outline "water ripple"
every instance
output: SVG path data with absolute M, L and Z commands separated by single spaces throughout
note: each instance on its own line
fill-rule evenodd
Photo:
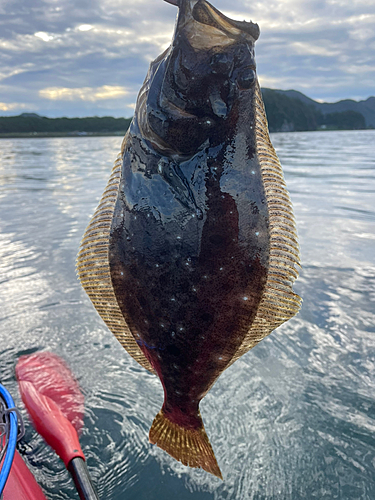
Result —
M 288 500 L 307 499 L 372 500 L 375 496 L 375 285 L 374 218 L 375 170 L 374 131 L 275 134 L 272 139 L 283 163 L 296 214 L 302 254 L 302 272 L 295 289 L 305 299 L 300 314 L 271 335 L 226 371 L 202 402 L 201 413 L 225 479 L 224 483 L 200 470 L 190 470 L 147 442 L 150 424 L 162 405 L 163 393 L 160 382 L 136 364 L 109 333 L 76 280 L 74 262 L 81 235 L 99 199 L 120 146 L 121 138 L 2 139 L 0 151 L 0 324 L 1 346 L 0 367 L 3 380 L 21 408 L 13 367 L 20 354 L 48 348 L 67 359 L 85 394 L 85 425 L 81 439 L 88 465 L 102 499 L 255 500 Z M 51 500 L 76 500 L 77 496 L 64 466 L 27 422 L 21 453 Z

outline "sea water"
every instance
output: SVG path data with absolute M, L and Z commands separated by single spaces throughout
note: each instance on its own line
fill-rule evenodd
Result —
M 85 426 L 81 440 L 89 468 L 102 500 L 210 500 L 375 499 L 375 131 L 276 133 L 271 138 L 280 158 L 294 206 L 301 248 L 302 268 L 294 289 L 304 300 L 301 312 L 226 370 L 201 404 L 201 413 L 224 478 L 224 483 L 203 471 L 188 469 L 148 442 L 148 429 L 162 404 L 163 392 L 159 381 L 131 359 L 102 322 L 76 278 L 75 259 L 81 237 L 103 191 L 122 140 L 118 137 L 0 139 L 0 378 L 13 395 L 25 418 L 26 434 L 20 445 L 21 453 L 50 500 L 79 499 L 61 461 L 33 429 L 21 404 L 13 367 L 21 354 L 48 349 L 62 356 L 68 362 L 85 395 Z

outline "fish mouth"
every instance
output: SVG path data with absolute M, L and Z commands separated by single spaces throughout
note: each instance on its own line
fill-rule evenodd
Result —
M 231 116 L 235 113 L 235 103 L 240 93 L 250 91 L 256 80 L 256 67 L 254 53 L 254 44 L 259 35 L 259 27 L 255 23 L 230 19 L 205 0 L 164 0 L 179 8 L 176 24 L 171 46 L 152 63 L 137 105 L 138 124 L 144 136 L 152 143 L 153 147 L 164 154 L 178 156 L 179 160 L 190 157 L 210 139 L 210 144 L 217 144 L 225 138 L 232 122 Z
M 181 28 L 192 20 L 225 33 L 229 38 L 236 39 L 247 35 L 251 37 L 254 42 L 259 38 L 260 31 L 258 24 L 249 21 L 239 21 L 230 19 L 205 0 L 164 0 L 167 2 L 179 8 L 179 14 L 177 24 L 177 30 Z

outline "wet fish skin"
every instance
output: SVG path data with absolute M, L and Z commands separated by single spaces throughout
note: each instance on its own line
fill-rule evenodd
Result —
M 198 403 L 226 368 L 279 325 L 294 315 L 300 307 L 300 298 L 292 292 L 292 284 L 298 273 L 299 255 L 293 214 L 278 160 L 269 139 L 265 115 L 256 73 L 254 43 L 260 33 L 257 25 L 229 20 L 204 0 L 181 0 L 175 34 L 171 47 L 153 62 L 139 95 L 134 118 L 102 200 L 85 234 L 78 260 L 78 271 L 82 283 L 102 317 L 126 349 L 140 364 L 158 375 L 163 385 L 165 397 L 164 403 L 150 430 L 150 440 L 186 465 L 203 468 L 221 478 L 221 473 L 204 430 Z
M 259 166 L 254 146 L 254 132 L 246 135 L 245 144 L 248 159 L 234 168 L 232 158 L 236 151 L 236 137 L 240 128 L 255 127 L 247 106 L 250 89 L 242 90 L 246 68 L 255 69 L 252 40 L 248 38 L 231 45 L 225 50 L 194 51 L 183 31 L 176 36 L 172 50 L 152 66 L 148 80 L 151 84 L 144 113 L 141 99 L 125 146 L 122 170 L 123 184 L 115 207 L 110 246 L 112 281 L 120 308 L 140 347 L 162 381 L 165 391 L 164 412 L 172 422 L 193 428 L 202 426 L 198 411 L 199 402 L 238 349 L 255 315 L 265 283 L 268 259 L 268 214 Z M 181 86 L 181 72 L 191 84 Z M 247 217 L 251 206 L 252 217 Z
M 200 424 L 196 417 L 198 402 L 234 354 L 246 333 L 257 308 L 265 282 L 268 257 L 267 249 L 268 217 L 259 171 L 254 160 L 252 168 L 258 171 L 245 177 L 240 171 L 237 180 L 232 171 L 227 173 L 227 182 L 222 181 L 226 170 L 233 170 L 221 164 L 222 148 L 216 156 L 213 148 L 206 148 L 188 164 L 194 175 L 201 177 L 196 186 L 192 182 L 191 189 L 197 209 L 192 201 L 190 206 L 179 198 L 164 179 L 156 173 L 148 178 L 142 174 L 143 167 L 152 155 L 151 151 L 136 161 L 132 153 L 136 148 L 139 154 L 142 146 L 132 147 L 137 141 L 132 133 L 136 127 L 134 122 L 124 157 L 123 170 L 124 187 L 115 207 L 110 247 L 112 280 L 119 305 L 142 350 L 162 380 L 166 391 L 166 409 L 191 415 L 191 425 Z M 252 185 L 253 193 L 241 189 L 239 182 Z M 253 213 L 251 218 L 247 217 L 249 205 Z M 197 216 L 197 210 L 202 211 L 202 216 Z M 180 171 L 186 171 L 181 162 Z

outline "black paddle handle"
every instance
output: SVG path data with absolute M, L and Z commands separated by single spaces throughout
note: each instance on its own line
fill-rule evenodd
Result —
M 90 477 L 85 461 L 80 457 L 74 457 L 69 463 L 67 467 L 73 479 L 81 500 L 99 500 L 99 498 L 95 488 Z

